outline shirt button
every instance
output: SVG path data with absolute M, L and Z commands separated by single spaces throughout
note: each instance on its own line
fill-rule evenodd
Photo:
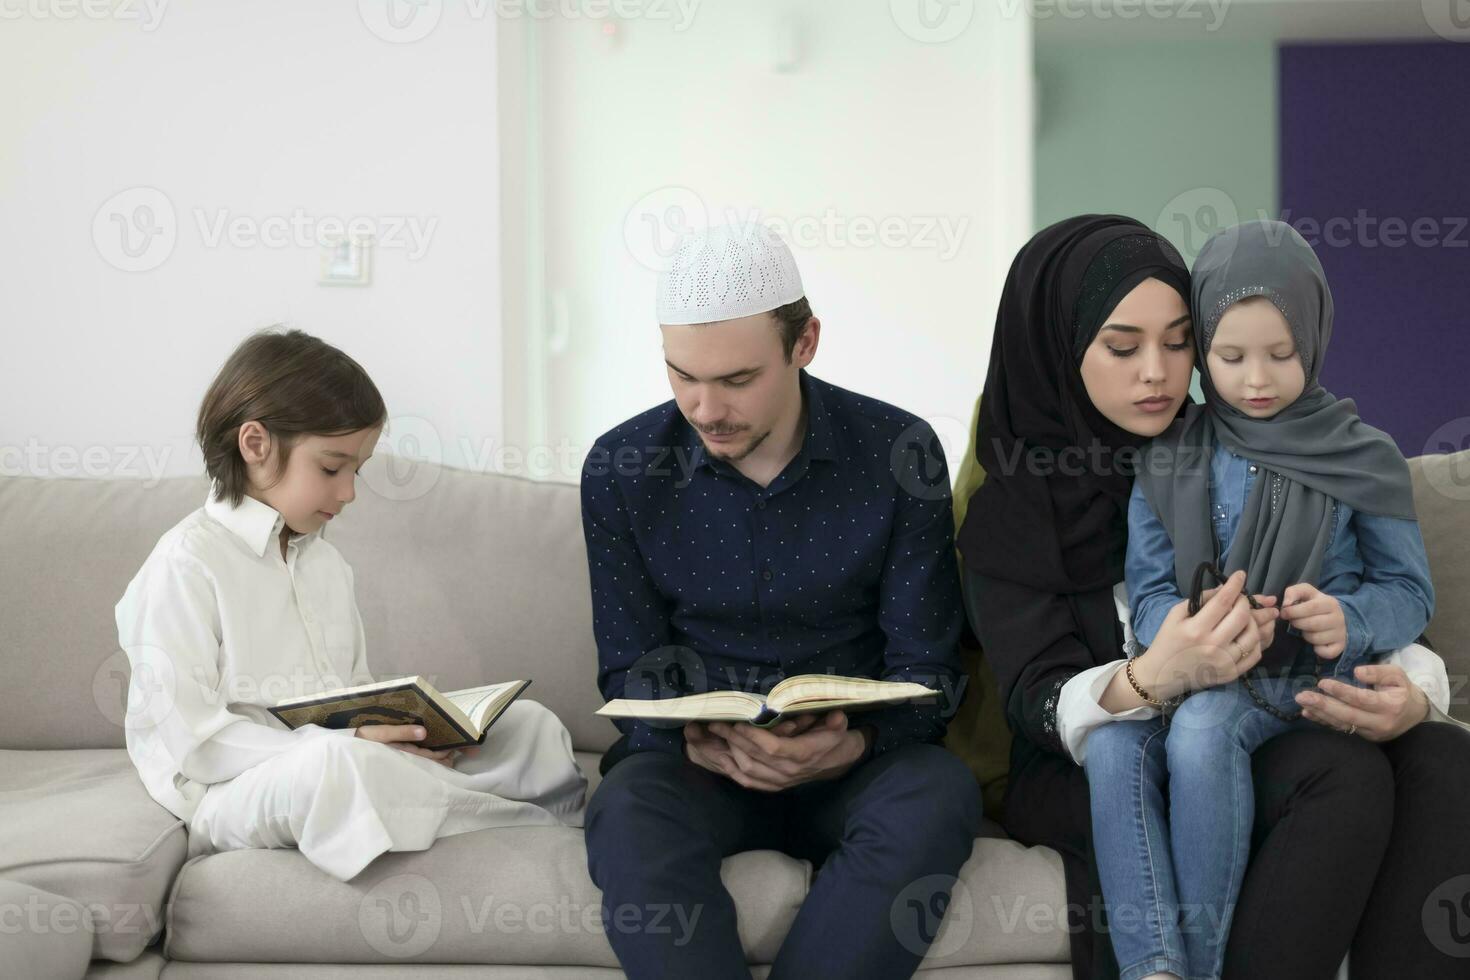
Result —
M 1252 464 L 1248 468 L 1249 473 L 1254 474 L 1256 473 L 1258 469 L 1256 465 Z
M 771 569 L 767 568 L 762 571 L 761 576 L 764 581 L 771 581 L 773 578 L 773 573 Z
M 762 510 L 766 508 L 766 501 L 762 498 L 758 498 L 756 504 L 757 508 Z

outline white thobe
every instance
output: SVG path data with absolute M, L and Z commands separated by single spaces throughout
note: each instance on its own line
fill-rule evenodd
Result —
M 453 768 L 335 730 L 309 725 L 290 731 L 266 710 L 279 700 L 372 681 L 350 566 L 320 532 L 290 536 L 284 559 L 278 541 L 285 522 L 276 510 L 247 496 L 237 508 L 211 498 L 162 537 L 116 607 L 119 639 L 132 664 L 126 724 L 127 749 L 151 797 L 189 824 L 191 854 L 241 847 L 298 847 L 307 860 L 346 881 L 384 851 L 426 849 L 437 837 L 508 825 L 581 825 L 587 779 L 573 756 L 570 736 L 555 715 L 534 701 L 518 701 L 500 717 L 478 751 L 460 756 Z

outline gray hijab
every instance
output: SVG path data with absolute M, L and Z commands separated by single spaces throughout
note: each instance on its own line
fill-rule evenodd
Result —
M 1216 441 L 1260 467 L 1224 566 L 1227 575 L 1244 568 L 1249 593 L 1281 596 L 1287 586 L 1301 581 L 1317 585 L 1331 534 L 1334 499 L 1364 513 L 1409 519 L 1415 518 L 1410 477 L 1404 458 L 1388 435 L 1362 422 L 1351 399 L 1337 399 L 1317 383 L 1331 331 L 1334 305 L 1319 260 L 1304 239 L 1286 223 L 1262 220 L 1239 225 L 1212 236 L 1201 249 L 1192 273 L 1191 304 L 1205 405 L 1193 405 L 1148 450 L 1138 477 L 1147 500 L 1167 529 L 1175 550 L 1175 574 L 1181 593 L 1187 595 L 1198 563 L 1217 560 L 1209 510 L 1210 459 Z M 1219 399 L 1205 362 L 1218 324 L 1230 306 L 1252 296 L 1266 296 L 1286 318 L 1304 368 L 1306 386 L 1297 400 L 1270 419 L 1256 419 Z

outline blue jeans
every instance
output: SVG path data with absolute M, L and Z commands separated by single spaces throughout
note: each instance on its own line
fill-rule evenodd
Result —
M 1268 739 L 1293 729 L 1317 727 L 1307 720 L 1283 721 L 1256 704 L 1239 682 L 1193 693 L 1169 718 L 1108 723 L 1087 737 L 1084 767 L 1088 776 L 1096 856 L 1114 950 L 1120 966 L 1120 980 L 1135 980 L 1156 972 L 1171 972 L 1189 980 L 1220 977 L 1233 913 L 1249 858 L 1254 810 L 1251 753 Z M 1258 692 L 1290 713 L 1295 693 L 1316 679 L 1254 681 Z

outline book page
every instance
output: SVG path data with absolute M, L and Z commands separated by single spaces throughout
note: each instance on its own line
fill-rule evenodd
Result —
M 718 720 L 725 721 L 744 721 L 758 716 L 764 705 L 764 699 L 758 695 L 736 691 L 715 691 L 701 694 L 655 700 L 615 699 L 608 702 L 595 713 L 603 717 L 698 721 Z
M 447 693 L 443 696 L 462 711 L 476 726 L 479 730 L 483 730 L 486 719 L 494 714 L 507 698 L 522 685 L 523 681 L 515 680 L 506 682 L 461 690 Z
M 781 711 L 796 709 L 812 710 L 825 707 L 828 711 L 844 707 L 882 703 L 898 703 L 918 698 L 937 696 L 938 692 L 919 684 L 908 682 L 891 682 L 865 678 L 842 677 L 834 675 L 808 674 L 787 678 L 774 687 L 768 700 L 771 706 Z

